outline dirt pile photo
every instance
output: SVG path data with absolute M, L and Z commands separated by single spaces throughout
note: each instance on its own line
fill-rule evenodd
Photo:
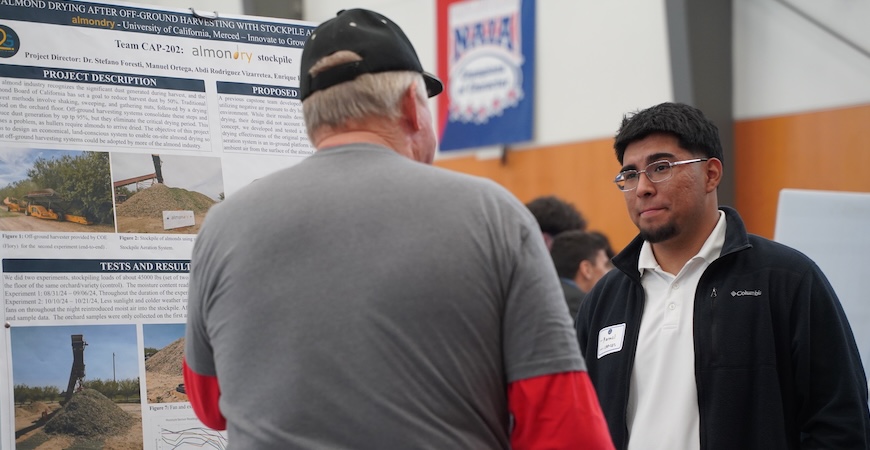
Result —
M 145 363 L 146 373 L 146 383 L 148 403 L 187 402 L 187 397 L 183 392 L 183 381 L 182 362 L 184 350 L 184 338 L 180 338 L 157 352 L 148 358 Z
M 195 213 L 205 213 L 216 202 L 205 195 L 194 191 L 190 191 L 180 188 L 172 188 L 162 184 L 155 184 L 148 188 L 138 192 L 116 208 L 118 216 L 141 217 L 161 217 L 163 211 L 191 210 Z
M 119 232 L 137 233 L 161 233 L 165 232 L 180 233 L 196 233 L 206 213 L 216 201 L 201 193 L 180 188 L 174 188 L 158 183 L 136 193 L 115 207 Z M 196 221 L 196 225 L 172 230 L 164 230 L 163 215 L 164 211 L 193 211 Z
M 134 419 L 126 412 L 98 391 L 91 389 L 84 389 L 73 396 L 71 400 L 45 424 L 45 433 L 93 437 L 105 437 L 119 434 L 125 431 L 133 425 Z
M 157 352 L 153 355 L 145 362 L 146 372 L 158 372 L 170 375 L 183 376 L 182 363 L 184 348 L 184 339 L 180 338 Z
M 29 413 L 38 414 L 44 412 L 49 411 L 49 408 L 47 404 L 40 401 L 35 401 L 31 403 L 18 408 Z

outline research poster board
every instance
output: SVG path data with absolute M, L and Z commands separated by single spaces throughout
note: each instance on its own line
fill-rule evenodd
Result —
M 798 250 L 810 257 L 821 268 L 837 294 L 852 328 L 861 356 L 865 372 L 870 374 L 870 321 L 870 297 L 863 285 L 864 281 L 870 279 L 870 267 L 865 260 L 870 253 L 870 235 L 867 231 L 870 224 L 870 193 L 845 192 L 785 189 L 780 192 L 774 236 L 775 240 Z
M 313 152 L 304 130 L 298 92 L 299 57 L 313 23 L 118 3 L 42 0 L 0 0 L 0 202 L 0 259 L 2 263 L 2 311 L 4 327 L 0 337 L 0 448 L 225 448 L 227 435 L 207 429 L 197 420 L 186 397 L 181 369 L 189 263 L 196 235 L 209 208 L 260 177 L 297 163 Z M 265 198 L 264 205 L 252 205 L 252 215 L 272 207 Z

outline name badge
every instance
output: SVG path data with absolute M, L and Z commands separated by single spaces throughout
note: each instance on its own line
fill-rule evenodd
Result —
M 603 328 L 599 331 L 597 357 L 599 359 L 606 355 L 621 351 L 623 347 L 626 323 L 624 323 Z

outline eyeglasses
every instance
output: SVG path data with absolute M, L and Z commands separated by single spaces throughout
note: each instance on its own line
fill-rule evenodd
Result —
M 656 183 L 662 182 L 670 179 L 673 175 L 672 167 L 682 165 L 706 161 L 710 158 L 698 158 L 673 162 L 664 160 L 651 163 L 643 170 L 626 170 L 619 173 L 613 181 L 621 191 L 631 191 L 637 188 L 641 173 L 645 174 L 651 182 Z

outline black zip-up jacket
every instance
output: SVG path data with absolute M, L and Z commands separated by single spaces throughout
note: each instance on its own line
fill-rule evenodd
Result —
M 695 295 L 693 326 L 696 382 L 700 417 L 700 446 L 701 450 L 794 449 L 870 449 L 870 418 L 867 381 L 852 331 L 833 289 L 816 264 L 800 252 L 764 238 L 747 234 L 743 222 L 735 210 L 725 207 L 727 230 L 721 256 L 710 264 L 700 278 Z M 645 299 L 637 264 L 643 242 L 638 236 L 612 260 L 615 266 L 587 295 L 576 320 L 578 340 L 617 449 L 626 449 L 629 436 L 626 419 L 631 376 Z M 599 330 L 625 323 L 623 349 L 598 357 Z

